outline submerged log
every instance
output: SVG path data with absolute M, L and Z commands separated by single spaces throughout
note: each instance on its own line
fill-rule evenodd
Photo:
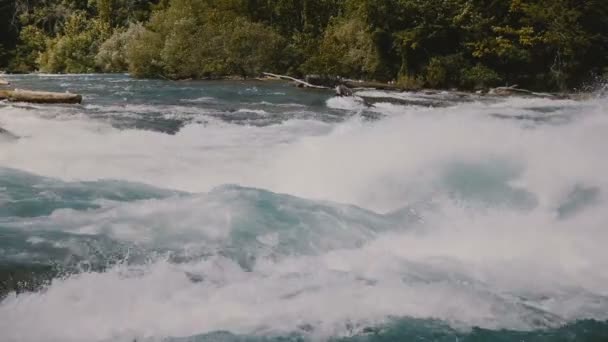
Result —
M 342 83 L 350 88 L 356 89 L 358 88 L 365 89 L 388 90 L 401 91 L 405 89 L 396 85 L 386 83 L 370 81 L 359 81 L 344 79 L 346 80 L 342 80 Z
M 521 95 L 535 97 L 552 98 L 556 98 L 556 95 L 548 93 L 543 93 L 535 92 L 525 89 L 518 88 L 517 84 L 512 86 L 504 87 L 499 87 L 491 89 L 487 94 L 493 95 L 506 96 L 517 95 Z
M 82 102 L 82 95 L 74 94 L 68 92 L 64 93 L 53 92 L 33 91 L 16 89 L 14 90 L 10 90 L 0 91 L 0 100 L 7 100 L 13 102 L 21 102 L 47 104 L 56 104 L 60 103 L 73 104 L 78 104 Z
M 371 81 L 355 80 L 343 78 L 336 76 L 308 75 L 307 75 L 305 79 L 308 83 L 319 86 L 324 86 L 330 88 L 342 85 L 352 89 L 365 89 L 388 90 L 406 90 L 397 86 L 397 85 L 375 81 Z

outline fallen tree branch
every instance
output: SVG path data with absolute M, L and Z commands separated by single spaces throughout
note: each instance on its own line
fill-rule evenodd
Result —
M 531 90 L 517 88 L 517 85 L 506 87 L 500 87 L 494 88 L 489 91 L 489 94 L 498 95 L 511 95 L 515 93 L 525 95 L 537 97 L 541 97 L 552 98 L 556 96 L 554 94 L 546 93 L 541 93 L 530 91 Z
M 322 86 L 314 85 L 305 81 L 288 76 L 275 74 L 266 72 L 261 73 L 266 76 L 283 79 L 287 79 L 303 85 L 310 88 L 323 89 L 333 89 L 328 87 Z

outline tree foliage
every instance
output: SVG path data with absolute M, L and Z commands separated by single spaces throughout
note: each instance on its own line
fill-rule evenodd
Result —
M 107 23 L 99 19 L 89 20 L 84 13 L 77 11 L 68 17 L 60 34 L 46 42 L 46 50 L 40 54 L 37 60 L 41 71 L 56 73 L 60 72 L 73 73 L 84 73 L 96 71 L 95 60 L 100 45 L 110 36 L 110 29 Z
M 313 73 L 325 74 L 361 78 L 369 78 L 374 76 L 378 68 L 380 63 L 373 39 L 372 34 L 366 30 L 366 23 L 358 17 L 351 18 L 340 18 L 332 22 L 325 31 L 316 54 L 304 64 L 304 69 Z
M 1 26 L 0 67 L 8 65 L 11 71 L 43 70 L 53 72 L 129 72 L 136 77 L 195 78 L 213 78 L 227 75 L 254 76 L 265 70 L 301 75 L 310 73 L 386 81 L 395 80 L 410 87 L 466 88 L 471 89 L 514 83 L 536 89 L 569 89 L 606 72 L 608 65 L 608 1 L 602 0 L 329 0 L 43 0 L 0 0 L 0 9 L 7 9 L 1 16 L 13 24 Z

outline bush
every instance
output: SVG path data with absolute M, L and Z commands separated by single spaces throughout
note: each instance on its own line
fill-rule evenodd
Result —
M 434 57 L 430 61 L 426 68 L 425 73 L 425 80 L 427 85 L 433 88 L 441 87 L 446 85 L 447 81 L 447 71 L 442 60 L 440 58 Z
M 33 26 L 26 26 L 20 33 L 20 39 L 21 43 L 17 48 L 14 58 L 9 65 L 8 71 L 16 73 L 25 73 L 37 69 L 37 61 L 40 55 L 46 48 L 49 37 L 40 29 Z
M 424 79 L 427 86 L 434 88 L 451 88 L 460 86 L 462 70 L 466 69 L 468 66 L 466 61 L 461 54 L 452 54 L 452 55 L 432 57 L 424 70 Z
M 417 90 L 422 88 L 424 84 L 424 81 L 421 76 L 402 75 L 398 79 L 396 83 L 398 87 L 408 90 Z
M 104 23 L 98 20 L 89 20 L 84 12 L 76 12 L 68 18 L 64 27 L 62 34 L 53 39 L 48 41 L 46 50 L 39 57 L 37 61 L 42 71 L 58 73 L 84 73 L 96 71 L 95 62 L 95 57 L 102 42 L 109 36 L 110 28 Z
M 336 20 L 330 25 L 324 35 L 316 55 L 308 60 L 303 67 L 306 72 L 313 73 L 360 78 L 374 78 L 380 62 L 372 36 L 368 31 L 365 22 L 357 18 L 347 18 L 349 19 Z
M 231 74 L 238 74 L 244 77 L 260 74 L 263 70 L 272 70 L 274 61 L 279 58 L 279 53 L 283 44 L 282 38 L 276 32 L 260 23 L 253 23 L 243 18 L 238 18 L 228 25 L 230 28 L 226 33 L 224 43 L 222 59 L 226 61 L 227 71 Z
M 162 37 L 157 33 L 149 30 L 138 24 L 133 30 L 127 43 L 125 53 L 127 61 L 129 73 L 134 77 L 156 77 L 162 73 L 162 63 L 160 59 L 160 54 L 163 44 Z
M 481 64 L 478 64 L 473 67 L 466 69 L 462 72 L 462 87 L 470 89 L 485 89 L 491 87 L 497 86 L 502 80 L 500 76 L 493 70 Z
M 255 23 L 228 10 L 210 9 L 209 4 L 203 1 L 175 0 L 167 10 L 158 12 L 151 21 L 150 27 L 132 36 L 127 45 L 127 59 L 130 71 L 135 77 L 163 76 L 173 79 L 203 78 L 237 74 L 243 77 L 254 76 L 265 70 L 271 70 L 283 47 L 283 40 L 275 31 L 261 23 Z

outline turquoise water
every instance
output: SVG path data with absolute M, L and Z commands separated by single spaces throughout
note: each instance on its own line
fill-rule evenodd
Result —
M 76 107 L 0 103 L 0 341 L 557 341 L 608 341 L 608 240 L 606 198 L 608 164 L 603 157 L 608 135 L 605 97 L 582 101 L 464 96 L 452 93 L 401 93 L 358 91 L 373 107 L 355 98 L 335 98 L 328 92 L 297 89 L 283 82 L 181 82 L 134 80 L 124 75 L 28 75 L 8 77 L 18 87 L 83 93 L 84 103 Z

